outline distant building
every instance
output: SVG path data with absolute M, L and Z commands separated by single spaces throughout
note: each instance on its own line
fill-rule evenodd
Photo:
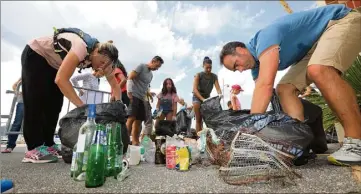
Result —
M 348 7 L 353 8 L 360 7 L 361 5 L 361 1 L 359 0 L 317 0 L 317 4 L 318 6 L 322 6 L 332 4 L 344 4 Z

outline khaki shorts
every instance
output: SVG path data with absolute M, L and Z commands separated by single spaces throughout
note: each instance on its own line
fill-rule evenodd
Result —
M 291 66 L 287 73 L 283 77 L 278 84 L 293 84 L 300 92 L 313 82 L 307 77 L 307 67 L 313 64 L 318 65 L 331 66 L 344 73 L 352 64 L 361 51 L 361 7 L 353 10 L 343 18 L 339 20 L 331 20 L 328 24 L 324 32 L 305 57 L 297 63 Z

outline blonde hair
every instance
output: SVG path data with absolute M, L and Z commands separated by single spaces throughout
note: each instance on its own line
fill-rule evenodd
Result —
M 112 40 L 108 40 L 110 41 L 104 43 L 100 43 L 97 45 L 98 51 L 98 53 L 107 56 L 114 64 L 118 59 L 118 51 L 114 44 L 112 44 L 113 42 Z

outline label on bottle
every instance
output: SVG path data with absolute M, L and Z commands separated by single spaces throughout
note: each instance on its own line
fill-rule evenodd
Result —
M 85 172 L 87 167 L 88 155 L 88 151 L 84 151 L 83 162 L 83 164 L 82 171 Z
M 71 169 L 69 170 L 74 171 L 75 171 L 76 167 L 75 169 L 76 165 L 76 160 L 77 156 L 76 158 L 77 154 L 76 152 L 73 152 L 71 165 Z
M 86 138 L 86 134 L 79 134 L 77 145 L 77 149 L 76 152 L 84 152 L 85 148 Z

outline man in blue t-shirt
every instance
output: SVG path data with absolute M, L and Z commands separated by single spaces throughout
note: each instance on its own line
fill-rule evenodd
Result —
M 241 42 L 230 42 L 225 45 L 220 54 L 220 62 L 229 70 L 241 72 L 248 69 L 252 69 L 252 75 L 256 83 L 251 108 L 251 113 L 264 113 L 270 101 L 277 71 L 289 68 L 289 70 L 278 84 L 277 91 L 284 111 L 293 118 L 304 120 L 302 103 L 298 97 L 299 93 L 313 82 L 319 89 L 329 105 L 336 114 L 344 126 L 346 138 L 342 148 L 328 157 L 329 161 L 335 164 L 361 162 L 361 116 L 357 105 L 355 93 L 348 83 L 343 80 L 341 76 L 351 65 L 361 50 L 361 9 L 351 9 L 342 4 L 336 4 L 296 13 L 282 17 L 258 32 L 247 45 Z

